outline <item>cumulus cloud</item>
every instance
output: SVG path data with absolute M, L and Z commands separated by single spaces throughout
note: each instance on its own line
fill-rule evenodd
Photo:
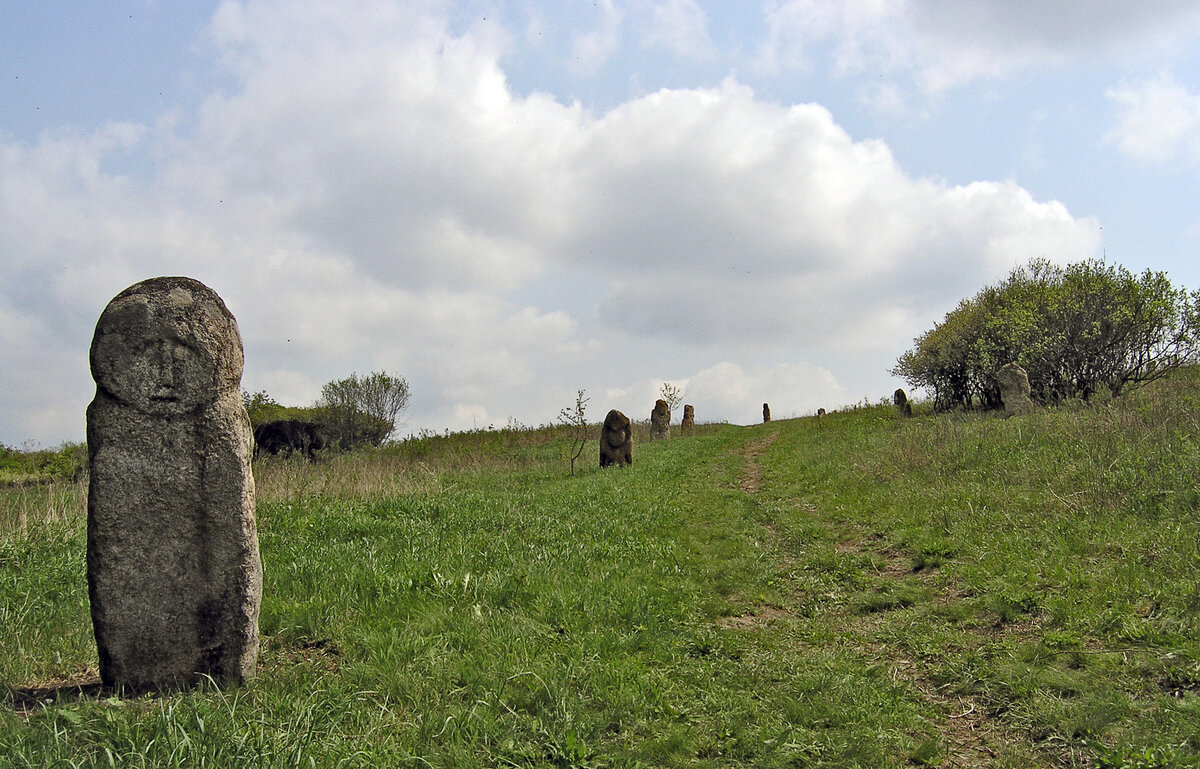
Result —
M 1192 93 L 1174 77 L 1165 73 L 1150 79 L 1124 83 L 1108 91 L 1108 98 L 1118 106 L 1117 124 L 1106 136 L 1107 141 L 1132 158 L 1153 163 L 1167 163 L 1179 158 L 1192 163 L 1200 162 L 1200 94 Z
M 0 405 L 3 435 L 79 437 L 90 384 L 84 362 L 92 325 L 106 301 L 131 282 L 157 274 L 191 274 L 218 290 L 238 318 L 247 351 L 245 385 L 289 403 L 306 404 L 333 378 L 382 369 L 405 375 L 414 388 L 408 427 L 463 428 L 488 420 L 551 421 L 579 388 L 631 399 L 628 413 L 640 413 L 641 384 L 684 373 L 701 417 L 751 421 L 765 399 L 782 415 L 838 405 L 846 381 L 878 378 L 916 333 L 954 301 L 1032 256 L 1069 261 L 1095 254 L 1098 226 L 1007 181 L 954 185 L 910 176 L 881 141 L 854 141 L 819 104 L 770 104 L 732 77 L 711 88 L 661 90 L 598 114 L 540 93 L 516 95 L 506 82 L 497 38 L 452 30 L 433 4 L 365 5 L 354 14 L 317 3 L 225 2 L 213 18 L 210 37 L 230 82 L 192 114 L 153 127 L 110 124 L 87 133 L 0 144 L 0 319 L 28 343 L 0 351 L 0 387 L 24 393 Z M 144 159 L 138 174 L 119 171 L 130 155 Z M 813 361 L 863 360 L 867 370 Z M 687 13 L 689 2 L 663 5 Z

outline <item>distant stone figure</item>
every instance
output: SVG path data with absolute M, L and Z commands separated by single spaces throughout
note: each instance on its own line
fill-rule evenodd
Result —
M 656 440 L 669 438 L 670 432 L 670 423 L 671 415 L 669 407 L 666 401 L 659 398 L 656 402 L 651 414 L 651 421 L 650 440 Z
M 693 406 L 689 404 L 685 404 L 683 408 L 683 415 L 681 423 L 681 434 L 686 436 L 695 434 L 694 410 Z
M 893 393 L 893 401 L 899 412 L 902 416 L 909 417 L 913 415 L 911 405 L 904 390 L 899 388 Z
M 1010 363 L 1001 367 L 995 375 L 1000 388 L 1000 396 L 1006 413 L 1021 413 L 1029 411 L 1033 405 L 1030 397 L 1031 389 L 1026 371 L 1015 363 Z
M 197 280 L 164 276 L 139 283 L 117 294 L 99 317 L 90 351 L 90 365 L 98 390 L 86 413 L 90 473 L 88 496 L 87 569 L 91 613 L 102 681 L 109 686 L 145 690 L 181 687 L 207 676 L 222 684 L 237 684 L 253 675 L 258 649 L 258 621 L 262 583 L 255 519 L 251 428 L 239 393 L 244 354 L 236 322 L 218 295 Z
M 763 422 L 766 423 L 771 421 L 771 415 L 769 405 L 768 403 L 764 403 L 762 408 L 763 416 Z
M 254 429 L 255 457 L 262 453 L 287 455 L 297 451 L 311 460 L 314 451 L 319 451 L 328 445 L 324 429 L 316 423 L 298 420 L 277 420 L 263 424 Z
M 611 465 L 622 466 L 632 465 L 632 432 L 630 419 L 621 412 L 614 409 L 608 413 L 601 429 L 600 441 L 600 467 L 604 468 Z
M 822 416 L 826 415 L 826 410 L 823 408 L 819 408 L 817 412 L 817 416 Z

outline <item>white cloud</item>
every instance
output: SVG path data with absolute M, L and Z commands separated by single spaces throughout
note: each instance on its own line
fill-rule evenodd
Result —
M 809 66 L 820 56 L 828 58 L 835 72 L 911 73 L 926 91 L 936 92 L 981 78 L 1001 76 L 1025 68 L 1058 64 L 1082 58 L 1130 59 L 1167 50 L 1184 50 L 1200 31 L 1200 7 L 1190 0 L 1171 0 L 1149 4 L 1114 0 L 1057 0 L 1039 3 L 1016 3 L 1004 0 L 786 0 L 769 4 L 764 13 L 768 33 L 758 52 L 757 65 L 767 71 Z
M 729 361 L 722 361 L 685 377 L 670 380 L 672 384 L 682 389 L 684 402 L 695 406 L 697 420 L 703 422 L 727 421 L 737 424 L 751 424 L 761 421 L 763 402 L 768 403 L 775 419 L 814 414 L 818 408 L 829 408 L 846 403 L 848 394 L 830 371 L 808 363 L 791 363 L 745 366 Z M 626 388 L 607 388 L 604 392 L 605 403 L 619 409 L 635 420 L 648 420 L 652 405 L 659 396 L 663 380 L 647 379 Z M 683 416 L 681 409 L 671 417 L 676 423 Z
M 710 59 L 717 52 L 707 30 L 707 15 L 695 0 L 664 0 L 651 5 L 650 22 L 642 32 L 642 44 L 648 46 L 661 46 L 680 56 L 701 60 Z
M 1108 98 L 1118 105 L 1117 125 L 1106 135 L 1106 141 L 1117 146 L 1120 151 L 1135 159 L 1153 163 L 1166 163 L 1180 158 L 1193 163 L 1200 161 L 1200 94 L 1193 93 L 1169 73 L 1151 79 L 1125 83 L 1108 91 Z
M 815 328 L 830 346 L 868 335 L 862 329 L 873 309 L 902 306 L 931 290 L 968 293 L 1015 263 L 1037 256 L 1073 260 L 1091 255 L 1098 244 L 1096 223 L 1074 220 L 1061 204 L 1035 202 L 1026 191 L 1013 183 L 978 183 L 959 187 L 907 177 L 882 142 L 854 142 L 822 107 L 808 104 L 785 108 L 758 102 L 750 90 L 730 80 L 715 90 L 662 92 L 630 102 L 605 116 L 593 129 L 584 159 L 592 220 L 581 222 L 579 252 L 605 259 L 613 284 L 600 309 L 607 322 L 636 336 L 660 335 L 682 343 L 778 344 Z M 860 308 L 849 318 L 840 308 Z
M 883 371 L 927 321 L 1029 256 L 1071 260 L 1095 254 L 1097 226 L 1006 181 L 954 186 L 906 174 L 882 141 L 854 141 L 820 105 L 772 105 L 732 78 L 715 87 L 655 92 L 598 115 L 542 94 L 514 96 L 500 67 L 495 39 L 450 32 L 444 19 L 413 4 L 331 11 L 319 3 L 226 2 L 212 21 L 213 39 L 233 80 L 194 116 L 180 115 L 153 129 L 113 125 L 82 135 L 0 144 L 0 298 L 5 321 L 21 322 L 27 351 L 0 350 L 0 389 L 24 393 L 0 404 L 0 434 L 62 437 L 70 418 L 25 416 L 59 405 L 79 421 L 91 388 L 83 361 L 95 319 L 109 297 L 136 280 L 158 274 L 190 274 L 217 289 L 238 318 L 248 354 L 244 386 L 304 405 L 334 378 L 382 369 L 405 375 L 414 388 L 409 428 L 461 426 L 468 415 L 550 422 L 581 386 L 596 394 L 687 371 L 700 417 L 753 421 L 744 402 L 770 401 L 780 415 L 834 407 L 843 381 L 861 378 L 865 369 L 839 370 L 827 363 L 838 349 Z M 115 172 L 130 154 L 154 161 L 141 176 Z M 611 1 L 601 15 L 620 15 Z
M 774 419 L 813 414 L 820 408 L 829 408 L 846 403 L 847 393 L 830 371 L 806 363 L 757 366 L 747 369 L 737 364 L 726 361 L 700 371 L 686 381 L 687 398 L 703 405 L 705 410 L 734 423 L 751 424 L 761 420 L 763 403 L 769 403 Z M 698 406 L 697 419 L 706 421 L 705 412 Z
M 903 40 L 895 26 L 903 16 L 904 0 L 787 0 L 769 3 L 764 10 L 768 36 L 759 49 L 756 66 L 771 73 L 787 69 L 808 69 L 816 56 L 815 49 L 824 44 L 832 44 L 830 57 L 836 71 L 844 72 L 865 67 L 869 59 L 873 66 L 881 64 L 890 69 L 906 56 Z
M 612 0 L 598 0 L 594 4 L 598 9 L 598 17 L 596 27 L 591 31 L 576 38 L 572 50 L 573 59 L 569 64 L 572 70 L 581 75 L 592 74 L 602 67 L 620 46 L 620 29 L 624 14 Z

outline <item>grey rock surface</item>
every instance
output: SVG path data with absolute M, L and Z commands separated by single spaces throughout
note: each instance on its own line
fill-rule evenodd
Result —
M 1006 413 L 1021 413 L 1029 411 L 1032 407 L 1031 389 L 1026 371 L 1015 363 L 1010 363 L 1001 367 L 995 375 L 1000 388 L 1000 396 Z

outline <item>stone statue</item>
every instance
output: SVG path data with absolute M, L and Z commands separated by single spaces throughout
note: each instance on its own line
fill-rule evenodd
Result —
M 670 423 L 671 415 L 669 407 L 666 401 L 659 398 L 656 402 L 651 414 L 651 421 L 650 440 L 656 440 L 669 438 L 670 432 Z
M 618 410 L 614 409 L 608 413 L 601 429 L 600 441 L 600 467 L 604 468 L 611 465 L 622 466 L 632 465 L 632 431 L 630 419 Z
M 683 408 L 683 415 L 681 423 L 681 434 L 685 436 L 694 435 L 695 431 L 694 410 L 693 406 L 689 404 L 685 404 Z
M 1031 389 L 1026 371 L 1015 363 L 1009 363 L 1000 368 L 995 375 L 1000 391 L 1000 397 L 1006 413 L 1023 413 L 1028 411 L 1032 408 Z
M 236 322 L 218 295 L 197 280 L 167 276 L 140 282 L 115 296 L 97 322 L 89 359 L 98 390 L 86 413 L 90 471 L 88 498 L 87 572 L 92 617 L 103 684 L 137 690 L 170 688 L 190 684 L 207 675 L 221 684 L 239 683 L 253 675 L 257 654 L 262 575 L 257 542 L 251 461 L 253 446 L 251 428 L 239 393 L 244 354 Z

